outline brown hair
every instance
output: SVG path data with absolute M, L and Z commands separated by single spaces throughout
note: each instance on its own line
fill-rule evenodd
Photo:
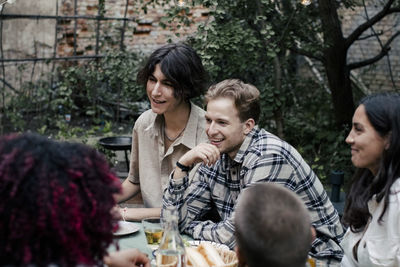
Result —
M 311 246 L 311 224 L 309 214 L 304 204 L 294 192 L 280 185 L 269 183 L 263 183 L 254 185 L 244 190 L 239 197 L 238 203 L 235 209 L 235 232 L 238 249 L 240 254 L 246 262 L 248 267 L 263 266 L 286 267 L 300 266 L 304 266 Z
M 209 101 L 222 97 L 228 97 L 233 100 L 238 111 L 239 117 L 242 123 L 248 119 L 251 118 L 257 123 L 259 119 L 261 110 L 260 111 L 259 97 L 260 93 L 258 89 L 254 86 L 250 84 L 247 84 L 242 81 L 238 79 L 228 79 L 211 86 L 208 90 L 205 96 L 205 101 L 207 105 Z

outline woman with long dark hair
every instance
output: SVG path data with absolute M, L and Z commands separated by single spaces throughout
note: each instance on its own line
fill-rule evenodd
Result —
M 344 254 L 341 266 L 363 266 L 367 267 L 380 266 L 400 266 L 400 178 L 400 130 L 400 95 L 396 93 L 380 93 L 363 98 L 355 112 L 351 131 L 345 141 L 351 146 L 352 162 L 358 169 L 347 198 L 343 221 L 349 227 L 342 243 Z

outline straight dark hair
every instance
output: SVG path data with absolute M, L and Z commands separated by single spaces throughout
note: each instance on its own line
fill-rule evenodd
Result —
M 392 185 L 400 176 L 400 94 L 396 93 L 380 93 L 367 96 L 360 101 L 360 105 L 364 105 L 366 114 L 371 124 L 378 134 L 383 137 L 388 137 L 389 143 L 388 149 L 385 149 L 380 160 L 378 173 L 375 177 L 369 169 L 358 169 L 353 178 L 353 182 L 348 195 L 343 218 L 343 223 L 351 227 L 352 232 L 359 232 L 363 231 L 371 215 L 368 209 L 368 201 L 375 195 L 378 202 L 384 201 L 384 207 L 378 221 L 381 222 L 388 206 L 389 200 L 390 189 Z
M 174 89 L 174 98 L 186 101 L 194 97 L 202 95 L 208 84 L 208 75 L 203 66 L 201 59 L 194 49 L 183 43 L 177 43 L 175 44 L 167 44 L 157 49 L 151 54 L 143 68 L 139 72 L 137 76 L 137 81 L 142 85 L 146 86 L 149 76 L 153 74 L 157 64 L 160 64 L 161 71 L 172 85 Z

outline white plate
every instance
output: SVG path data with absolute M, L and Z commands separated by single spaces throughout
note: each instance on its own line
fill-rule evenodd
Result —
M 229 250 L 229 247 L 227 245 L 223 244 L 210 241 L 193 240 L 191 241 L 186 241 L 192 246 L 197 246 L 201 243 L 209 243 L 215 247 L 218 248 Z
M 131 222 L 122 221 L 118 221 L 118 223 L 119 227 L 117 231 L 113 233 L 113 234 L 117 236 L 130 234 L 136 232 L 140 229 L 140 227 Z

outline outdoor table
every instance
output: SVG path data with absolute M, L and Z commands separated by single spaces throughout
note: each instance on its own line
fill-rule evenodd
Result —
M 122 250 L 130 248 L 136 248 L 138 249 L 149 256 L 149 258 L 153 258 L 152 253 L 152 251 L 150 247 L 148 247 L 145 235 L 142 224 L 139 222 L 131 222 L 140 228 L 139 229 L 138 231 L 130 234 L 119 236 L 115 236 L 114 239 L 119 245 L 119 249 Z M 110 246 L 109 251 L 115 251 L 115 246 L 114 245 Z
M 119 249 L 122 250 L 131 248 L 135 248 L 139 249 L 143 253 L 147 254 L 150 259 L 154 259 L 153 251 L 147 244 L 146 237 L 141 222 L 131 222 L 140 228 L 139 229 L 138 231 L 131 234 L 123 235 L 114 237 L 114 241 L 116 241 L 119 245 Z M 193 240 L 190 236 L 184 235 L 181 237 L 187 240 Z M 111 251 L 115 251 L 115 246 L 113 245 L 108 249 L 111 253 Z
M 141 222 L 132 222 L 140 228 L 137 232 L 131 234 L 119 236 L 115 236 L 114 241 L 118 242 L 120 250 L 122 250 L 132 248 L 136 248 L 140 250 L 142 252 L 148 255 L 151 261 L 152 259 L 153 261 L 154 257 L 152 249 L 147 245 L 147 243 L 144 231 Z M 319 260 L 315 260 L 315 265 L 313 266 L 320 267 L 324 267 L 328 266 L 327 264 Z M 193 240 L 192 238 L 186 235 L 183 235 L 182 238 L 188 240 Z M 114 245 L 110 246 L 109 251 L 115 251 L 115 246 Z M 331 265 L 335 267 L 337 266 L 335 265 Z M 338 264 L 337 267 L 339 266 Z

